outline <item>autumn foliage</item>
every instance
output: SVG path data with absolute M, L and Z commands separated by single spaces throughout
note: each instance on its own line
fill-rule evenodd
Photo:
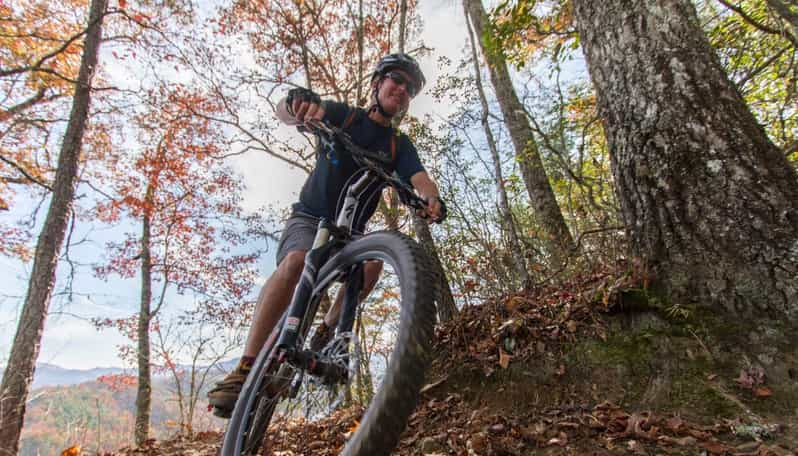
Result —
M 139 220 L 146 216 L 151 219 L 151 239 L 154 273 L 161 276 L 165 283 L 174 284 L 180 292 L 190 290 L 207 295 L 213 294 L 231 300 L 240 299 L 250 289 L 252 276 L 247 268 L 257 257 L 257 251 L 235 256 L 231 251 L 246 240 L 242 223 L 245 217 L 240 206 L 242 185 L 239 179 L 220 161 L 219 128 L 206 119 L 192 113 L 196 111 L 209 112 L 219 108 L 209 99 L 182 87 L 167 88 L 162 87 L 149 93 L 151 108 L 136 118 L 140 138 L 144 146 L 139 153 L 117 155 L 110 163 L 107 176 L 115 196 L 112 200 L 101 202 L 97 207 L 98 218 L 109 223 L 118 221 L 124 216 Z M 113 273 L 131 278 L 138 272 L 140 248 L 138 233 L 129 233 L 124 241 L 109 244 L 110 261 L 96 269 L 101 278 Z

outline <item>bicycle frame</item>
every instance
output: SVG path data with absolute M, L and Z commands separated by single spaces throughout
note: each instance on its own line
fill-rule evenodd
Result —
M 327 219 L 322 218 L 319 223 L 312 248 L 307 252 L 302 273 L 293 295 L 277 345 L 278 362 L 287 361 L 295 366 L 311 372 L 315 370 L 323 372 L 327 366 L 315 359 L 312 353 L 302 352 L 299 348 L 311 322 L 307 315 L 315 315 L 320 299 L 313 299 L 319 268 L 328 261 L 333 250 L 350 242 L 355 216 L 363 192 L 378 178 L 368 169 L 361 177 L 347 188 L 344 203 L 335 224 L 330 223 Z M 358 299 L 363 284 L 362 265 L 349 272 L 345 290 L 344 306 L 338 326 L 339 333 L 349 332 L 353 328 Z

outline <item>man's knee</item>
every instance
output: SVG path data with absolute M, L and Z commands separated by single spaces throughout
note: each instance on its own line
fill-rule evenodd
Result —
M 292 251 L 287 253 L 280 263 L 275 273 L 283 280 L 296 281 L 299 279 L 304 266 L 304 260 L 306 251 L 298 250 L 296 251 Z

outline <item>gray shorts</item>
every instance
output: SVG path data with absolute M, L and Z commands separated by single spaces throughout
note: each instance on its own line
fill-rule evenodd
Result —
M 293 213 L 286 222 L 279 242 L 276 257 L 276 263 L 278 266 L 288 253 L 294 251 L 307 251 L 311 249 L 314 241 L 316 232 L 318 227 L 319 219 L 306 214 Z

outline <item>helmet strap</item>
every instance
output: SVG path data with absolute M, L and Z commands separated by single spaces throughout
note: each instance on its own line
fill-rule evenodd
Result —
M 372 106 L 370 110 L 376 108 L 380 114 L 388 119 L 392 119 L 393 115 L 386 112 L 381 105 L 378 95 L 379 95 L 379 88 L 383 81 L 384 76 L 381 76 L 377 84 L 373 90 L 373 96 L 376 104 Z

